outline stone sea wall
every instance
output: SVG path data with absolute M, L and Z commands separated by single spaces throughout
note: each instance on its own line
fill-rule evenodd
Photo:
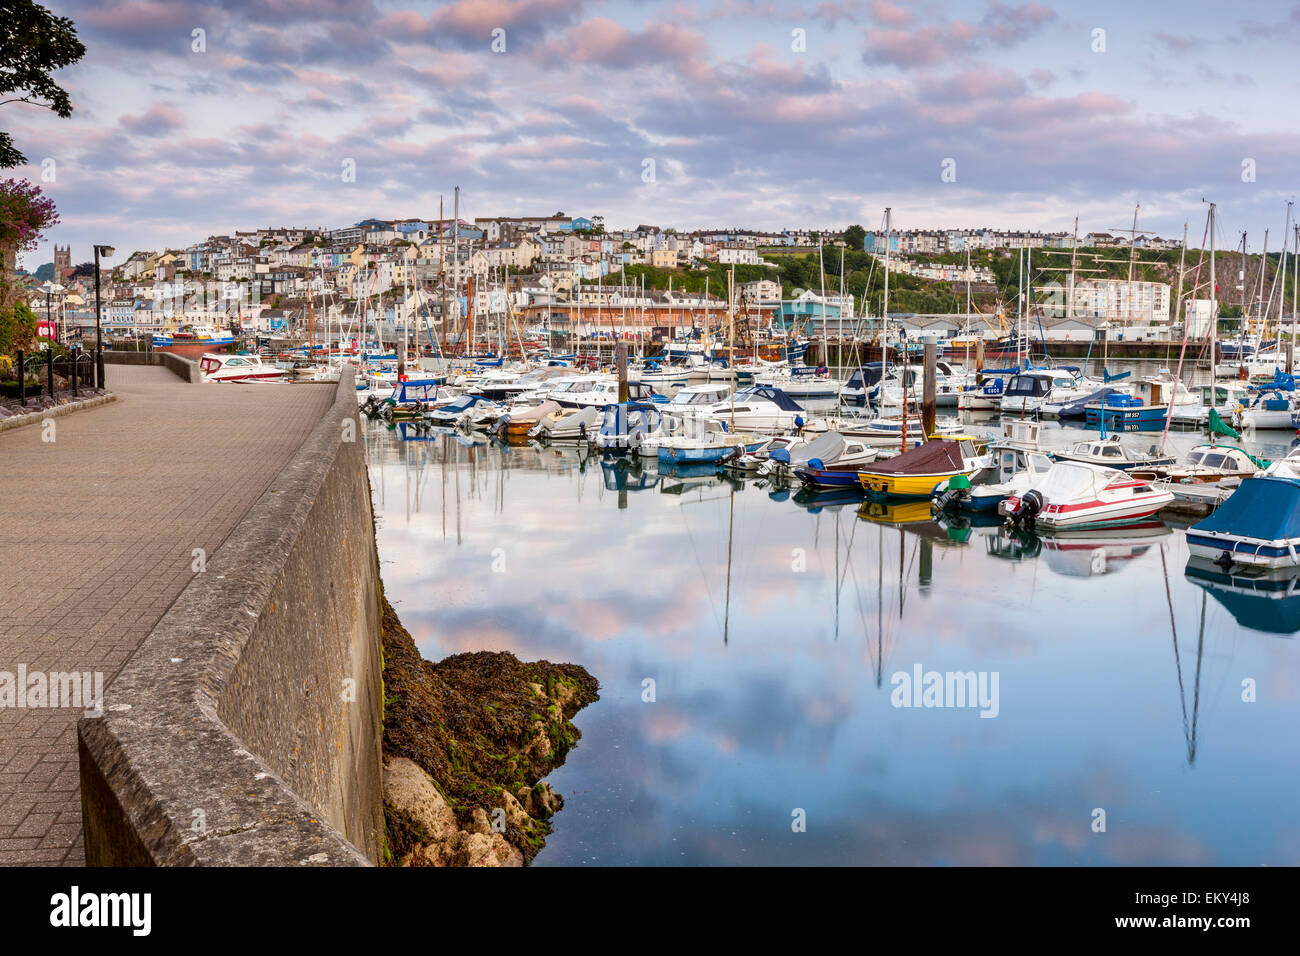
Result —
M 88 865 L 364 865 L 378 863 L 383 852 L 381 628 L 381 598 L 370 495 L 351 370 L 337 386 L 297 385 L 289 387 L 336 387 L 335 402 L 295 455 L 107 688 L 103 716 L 87 717 L 79 725 L 83 817 Z

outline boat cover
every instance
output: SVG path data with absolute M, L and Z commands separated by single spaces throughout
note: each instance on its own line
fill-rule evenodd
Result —
M 1190 531 L 1214 532 L 1269 541 L 1300 537 L 1300 480 L 1275 477 L 1243 479 L 1237 490 L 1216 510 L 1200 522 L 1191 527 Z
M 558 403 L 548 400 L 536 406 L 510 414 L 510 421 L 514 424 L 532 422 L 536 422 L 562 409 Z
M 770 400 L 783 410 L 802 413 L 803 409 L 781 389 L 774 386 L 762 385 L 756 385 L 738 392 L 736 396 L 737 401 L 749 396 L 761 397 Z
M 934 439 L 905 452 L 890 460 L 862 468 L 863 472 L 874 474 L 936 474 L 963 471 L 964 465 L 958 441 Z
M 799 446 L 790 452 L 790 463 L 800 465 L 819 457 L 822 461 L 833 461 L 844 454 L 844 436 L 837 432 L 828 432 L 819 435 L 807 444 Z

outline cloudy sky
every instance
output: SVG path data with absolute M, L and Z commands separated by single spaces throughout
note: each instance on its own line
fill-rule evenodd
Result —
M 69 121 L 27 106 L 5 106 L 0 118 L 32 163 L 19 173 L 47 183 L 65 218 L 54 239 L 73 244 L 74 261 L 87 260 L 91 241 L 116 245 L 120 259 L 134 249 L 180 246 L 217 232 L 271 225 L 346 225 L 366 217 L 432 217 L 459 184 L 464 214 L 604 214 L 609 225 L 744 226 L 878 226 L 888 204 L 898 228 L 964 225 L 1070 230 L 1077 214 L 1082 232 L 1127 226 L 1140 201 L 1140 228 L 1166 235 L 1204 235 L 1204 197 L 1220 203 L 1220 243 L 1235 244 L 1243 228 L 1257 250 L 1267 227 L 1275 250 L 1300 176 L 1300 135 L 1293 131 L 1294 81 L 1287 77 L 1300 36 L 1300 3 L 1090 2 L 799 0 L 461 0 L 434 4 L 380 0 L 46 0 L 53 11 L 73 18 L 89 52 L 79 65 L 60 74 L 76 105 Z M 48 243 L 24 260 L 29 267 L 51 258 Z

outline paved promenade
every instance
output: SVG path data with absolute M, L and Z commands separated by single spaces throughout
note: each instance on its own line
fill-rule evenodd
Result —
M 336 389 L 325 385 L 193 385 L 162 368 L 109 365 L 106 376 L 117 402 L 55 419 L 55 442 L 43 442 L 41 424 L 0 433 L 0 672 L 102 672 L 106 685 L 192 578 L 195 547 L 213 554 L 331 405 Z M 83 863 L 75 724 L 81 709 L 0 709 L 0 865 Z

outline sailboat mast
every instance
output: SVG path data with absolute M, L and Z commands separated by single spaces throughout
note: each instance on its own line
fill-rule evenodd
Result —
M 886 207 L 885 214 L 886 247 L 884 285 L 882 306 L 881 364 L 881 374 L 883 378 L 888 367 L 887 353 L 888 345 L 888 336 L 890 263 L 892 243 L 892 214 L 891 207 Z M 906 419 L 906 409 L 904 405 L 904 423 Z
M 1211 314 L 1210 319 L 1210 346 L 1211 396 L 1214 396 L 1215 369 L 1217 358 L 1217 332 L 1218 312 L 1215 244 L 1216 208 L 1214 203 L 1210 203 L 1209 219 L 1210 267 Z M 1243 254 L 1242 259 L 1243 281 L 1243 316 L 1244 312 L 1245 235 L 1243 232 Z

